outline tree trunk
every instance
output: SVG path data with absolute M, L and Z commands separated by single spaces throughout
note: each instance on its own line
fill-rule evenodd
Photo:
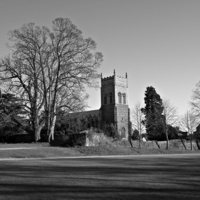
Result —
M 167 124 L 165 128 L 166 140 L 166 149 L 169 149 L 169 142 L 168 133 L 168 129 Z
M 184 139 L 181 139 L 181 141 L 185 149 L 187 149 L 184 142 Z
M 141 141 L 139 137 L 139 149 L 141 149 Z
M 132 141 L 131 140 L 131 136 L 129 134 L 128 139 L 130 144 L 133 149 Z
M 192 140 L 193 136 L 192 138 L 193 134 L 191 134 L 190 138 L 190 142 L 191 150 L 193 150 L 193 144 Z
M 140 132 L 138 138 L 139 146 L 139 150 L 141 147 L 141 141 Z
M 50 118 L 51 120 L 50 116 L 50 112 L 48 107 L 48 111 L 46 113 L 46 117 L 47 131 L 47 135 L 49 138 L 50 132 Z
M 200 147 L 198 139 L 196 139 L 196 144 L 199 151 L 200 149 Z
M 40 129 L 38 128 L 36 128 L 35 133 L 35 138 L 34 142 L 38 142 L 36 141 L 40 140 Z
M 53 141 L 54 139 L 54 132 L 56 120 L 56 115 L 54 115 L 53 118 L 50 128 L 50 132 L 48 140 L 49 140 L 50 143 L 51 137 Z
M 45 121 L 41 121 L 43 122 L 35 128 L 35 134 L 34 132 L 35 139 L 34 137 L 35 141 L 36 142 L 41 139 L 40 134 L 42 129 L 45 125 Z

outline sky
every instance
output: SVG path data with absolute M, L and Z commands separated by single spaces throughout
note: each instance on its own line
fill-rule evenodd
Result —
M 125 76 L 126 71 L 128 75 L 129 91 L 129 107 L 132 109 L 138 101 L 144 106 L 144 95 L 145 91 L 148 86 L 153 86 L 162 99 L 169 99 L 172 104 L 177 108 L 180 115 L 185 113 L 189 108 L 189 103 L 196 84 L 200 79 L 200 0 L 33 0 L 0 0 L 0 57 L 7 55 L 9 51 L 5 44 L 8 42 L 8 31 L 20 28 L 24 24 L 32 22 L 40 26 L 46 26 L 50 28 L 54 19 L 59 17 L 68 18 L 82 31 L 85 38 L 90 37 L 96 41 L 97 45 L 97 51 L 103 52 L 104 60 L 98 71 L 105 77 L 113 75 L 114 68 L 117 75 Z M 88 110 L 100 109 L 100 89 L 87 89 L 90 96 L 88 103 L 89 107 Z

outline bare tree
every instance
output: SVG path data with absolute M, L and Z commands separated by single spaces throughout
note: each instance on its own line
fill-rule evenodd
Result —
M 196 129 L 196 128 L 199 123 L 199 122 L 198 118 L 197 118 L 195 113 L 192 111 L 188 111 L 182 116 L 180 124 L 182 129 L 188 132 L 188 133 L 190 137 L 190 139 L 191 151 L 193 148 L 192 142 L 193 138 L 193 133 Z
M 163 99 L 163 106 L 164 110 L 163 108 L 164 123 L 165 129 L 166 141 L 167 141 L 166 145 L 166 149 L 169 149 L 169 140 L 168 125 L 174 126 L 178 125 L 178 119 L 177 108 L 171 103 L 169 99 L 165 99 L 164 101 Z
M 198 118 L 200 117 L 200 80 L 196 85 L 196 87 L 193 91 L 192 97 L 192 101 L 190 103 L 192 107 L 192 109 Z
M 46 107 L 49 136 L 53 138 L 54 129 L 56 118 L 56 111 L 58 107 L 69 110 L 77 110 L 87 97 L 85 90 L 85 84 L 92 86 L 96 86 L 95 84 L 99 75 L 98 75 L 96 70 L 99 67 L 102 60 L 102 53 L 96 53 L 92 54 L 92 51 L 96 48 L 96 44 L 91 38 L 83 39 L 80 31 L 67 19 L 58 18 L 53 21 L 53 28 L 54 32 L 51 32 L 50 35 L 51 44 L 53 44 L 53 48 L 50 49 L 51 54 L 54 57 L 49 57 L 48 62 L 46 73 L 43 71 L 44 88 L 46 87 L 45 91 L 47 91 L 48 97 L 45 102 Z M 78 106 L 69 107 L 69 100 L 73 100 L 73 105 L 80 105 Z
M 53 31 L 51 31 L 45 27 L 40 28 L 32 23 L 25 25 L 20 29 L 16 30 L 10 32 L 10 40 L 14 43 L 11 47 L 12 55 L 1 59 L 0 68 L 1 81 L 7 81 L 8 85 L 7 89 L 12 91 L 21 97 L 24 107 L 29 113 L 36 142 L 40 137 L 40 131 L 46 122 L 49 138 L 53 139 L 56 117 L 60 109 L 67 112 L 81 110 L 86 106 L 85 101 L 88 96 L 85 92 L 85 85 L 96 86 L 97 79 L 99 76 L 97 69 L 100 65 L 102 61 L 102 53 L 95 53 L 96 43 L 90 38 L 84 39 L 80 30 L 79 31 L 75 25 L 73 25 L 69 19 L 58 18 L 53 21 Z
M 13 44 L 10 48 L 12 52 L 11 56 L 8 56 L 2 59 L 0 65 L 0 78 L 2 82 L 7 82 L 7 88 L 3 88 L 13 93 L 20 98 L 24 109 L 29 113 L 30 123 L 30 129 L 29 133 L 33 134 L 35 137 L 35 141 L 39 139 L 38 134 L 39 136 L 40 130 L 45 126 L 45 122 L 42 110 L 44 103 L 44 99 L 43 95 L 40 90 L 41 86 L 41 69 L 42 61 L 40 57 L 40 52 L 42 48 L 43 40 L 43 36 L 48 34 L 47 29 L 42 29 L 38 27 L 34 27 L 33 23 L 27 24 L 29 25 L 24 25 L 20 30 L 9 31 L 10 39 L 13 43 Z
M 145 128 L 142 122 L 142 121 L 144 118 L 144 116 L 142 112 L 141 111 L 141 105 L 139 101 L 137 104 L 136 102 L 136 104 L 132 111 L 132 126 L 136 129 L 137 129 L 139 133 L 138 140 L 139 144 L 139 148 L 141 148 L 141 135 Z

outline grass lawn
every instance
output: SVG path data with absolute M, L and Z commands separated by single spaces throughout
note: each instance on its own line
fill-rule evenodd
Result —
M 200 199 L 200 154 L 189 154 L 187 155 L 181 154 L 179 155 L 153 155 L 116 158 L 96 158 L 62 159 L 53 159 L 4 161 L 0 161 L 0 200 L 23 200 L 28 199 L 49 200 L 66 199 L 64 200 L 93 199 L 111 199 L 115 200 L 122 199 L 122 200 L 129 199 L 138 200 L 155 199 L 163 200 L 167 199 L 172 200 L 179 199 L 181 200 Z
M 28 144 L 24 143 L 14 144 L 0 144 L 0 159 L 3 158 L 33 158 L 56 157 L 74 156 L 95 155 L 138 155 L 143 154 L 141 155 L 150 154 L 166 154 L 189 153 L 198 153 L 199 155 L 200 151 L 199 150 L 195 150 L 191 151 L 190 148 L 186 149 L 184 149 L 172 147 L 168 150 L 164 148 L 148 147 L 142 147 L 140 150 L 136 141 L 134 145 L 133 144 L 133 148 L 131 148 L 130 143 L 126 141 L 126 143 L 124 140 L 123 144 L 114 143 L 114 145 L 109 144 L 93 147 L 76 147 L 72 148 L 62 147 L 53 147 L 51 146 L 47 143 L 32 143 Z
M 51 147 L 34 146 L 26 147 L 16 147 L 16 146 L 14 147 L 0 148 L 0 159 L 9 158 L 38 158 L 53 157 L 57 157 L 74 156 L 78 156 L 82 155 L 80 152 L 76 151 L 72 148 Z

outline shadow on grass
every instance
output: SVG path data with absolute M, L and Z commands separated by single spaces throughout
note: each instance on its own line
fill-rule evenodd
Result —
M 45 185 L 37 183 L 39 184 L 18 184 L 20 185 L 12 184 L 0 185 L 2 187 L 8 187 L 9 191 L 5 191 L 0 193 L 0 194 L 6 198 L 6 196 L 12 196 L 16 198 L 19 197 L 22 199 L 27 196 L 38 197 L 44 195 L 47 197 L 44 199 L 57 199 L 65 197 L 65 199 L 189 199 L 199 199 L 199 189 L 192 189 L 189 193 L 182 189 L 175 189 L 169 188 L 165 189 L 157 188 L 146 188 L 138 187 L 140 188 L 122 187 L 106 187 L 100 186 L 102 187 L 93 186 L 87 187 L 89 186 L 73 186 L 75 185 L 69 186 L 58 186 L 47 184 Z
M 9 162 L 0 162 L 0 200 L 9 199 L 95 199 L 171 199 L 199 199 L 200 195 L 200 163 L 199 158 L 160 158 L 126 159 L 106 159 L 98 158 L 94 159 L 60 160 L 31 161 Z

